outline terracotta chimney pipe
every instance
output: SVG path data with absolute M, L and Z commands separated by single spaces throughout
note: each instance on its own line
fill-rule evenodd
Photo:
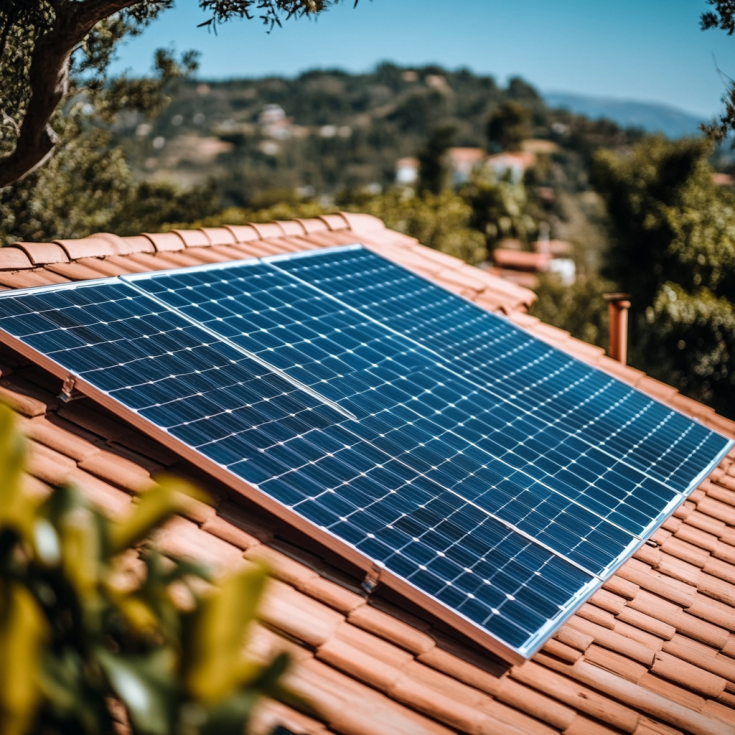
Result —
M 628 310 L 631 305 L 629 299 L 631 294 L 621 293 L 610 293 L 602 295 L 609 305 L 610 337 L 608 354 L 612 358 L 626 365 L 627 355 Z

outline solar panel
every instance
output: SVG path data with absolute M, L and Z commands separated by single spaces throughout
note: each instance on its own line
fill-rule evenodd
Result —
M 583 503 L 580 496 L 602 487 L 616 468 L 599 467 L 600 477 L 591 478 L 576 488 L 565 486 L 566 496 L 554 491 L 553 484 L 561 484 L 538 462 L 532 466 L 514 451 L 520 437 L 532 438 L 540 427 L 510 413 L 501 403 L 437 363 L 432 354 L 309 286 L 261 263 L 200 272 L 134 279 L 138 285 L 172 307 L 180 303 L 182 312 L 195 316 L 207 327 L 282 369 L 359 418 L 352 432 L 413 470 L 510 523 L 596 574 L 606 572 L 636 540 L 626 527 L 633 523 L 630 501 L 620 527 L 614 523 L 621 514 L 621 503 L 601 491 L 601 500 Z M 624 487 L 643 503 L 652 489 L 665 497 L 663 501 L 651 499 L 653 512 L 676 495 L 639 475 L 630 477 Z M 587 457 L 572 447 L 578 462 L 583 463 Z
M 319 255 L 245 262 L 0 295 L 0 328 L 116 401 L 156 430 L 207 459 L 243 492 L 254 485 L 260 500 L 275 499 L 287 519 L 304 519 L 365 563 L 385 570 L 382 578 L 437 611 L 446 610 L 454 624 L 505 655 L 529 656 L 685 496 L 657 466 L 636 467 L 629 459 L 631 437 L 616 424 L 621 444 L 595 442 L 594 435 L 574 429 L 565 411 L 558 390 L 524 377 L 526 396 L 504 395 L 499 350 L 487 354 L 490 378 L 486 381 L 477 361 L 483 335 L 495 328 L 497 339 L 522 340 L 525 334 L 498 319 L 461 334 L 464 302 L 441 291 L 423 292 L 427 284 L 398 268 L 383 275 L 386 282 L 413 296 L 398 308 L 415 311 L 416 319 L 401 322 L 377 274 L 389 264 L 361 249 L 336 249 Z M 709 465 L 727 450 L 727 441 L 705 430 L 701 461 Z M 447 322 L 431 307 L 434 298 L 444 305 Z M 681 417 L 687 436 L 701 427 Z M 594 425 L 603 435 L 616 416 Z M 539 405 L 552 405 L 557 414 L 538 410 Z
M 523 412 L 580 439 L 681 492 L 687 492 L 698 483 L 708 464 L 707 457 L 721 451 L 723 437 L 625 384 L 540 341 L 499 316 L 492 314 L 363 248 L 350 248 L 315 259 L 297 258 L 275 261 L 279 268 L 306 281 L 384 325 L 430 349 L 472 381 L 506 400 Z

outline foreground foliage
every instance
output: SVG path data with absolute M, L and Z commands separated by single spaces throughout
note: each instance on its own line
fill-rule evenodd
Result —
M 22 490 L 27 447 L 10 410 L 0 405 L 0 710 L 0 732 L 6 735 L 81 733 L 96 735 L 115 732 L 115 718 L 125 721 L 133 735 L 242 735 L 261 696 L 291 697 L 279 681 L 289 661 L 282 655 L 266 665 L 244 657 L 243 648 L 267 579 L 263 567 L 252 566 L 231 575 L 218 587 L 212 585 L 209 571 L 199 565 L 166 559 L 144 542 L 170 515 L 183 509 L 189 498 L 199 493 L 178 480 L 166 479 L 143 495 L 120 522 L 111 522 L 86 502 L 82 493 L 71 487 L 61 487 L 42 500 Z
M 706 141 L 690 140 L 671 142 L 656 136 L 640 142 L 628 158 L 609 152 L 599 152 L 595 164 L 596 185 L 607 203 L 614 234 L 608 255 L 607 272 L 621 290 L 631 292 L 630 357 L 632 364 L 673 385 L 686 394 L 715 408 L 718 412 L 735 417 L 735 196 L 731 190 L 715 185 L 707 158 L 710 151 Z

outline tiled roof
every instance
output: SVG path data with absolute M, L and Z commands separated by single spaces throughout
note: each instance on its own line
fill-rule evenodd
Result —
M 193 505 L 188 516 L 174 519 L 158 536 L 162 550 L 226 567 L 257 558 L 268 560 L 276 574 L 253 647 L 263 655 L 283 647 L 292 651 L 298 663 L 291 677 L 293 686 L 315 705 L 318 715 L 309 717 L 273 703 L 261 712 L 263 724 L 282 723 L 294 732 L 352 735 L 406 735 L 456 733 L 479 735 L 600 735 L 620 732 L 650 735 L 735 733 L 735 453 L 730 454 L 681 508 L 654 535 L 655 545 L 646 545 L 605 584 L 530 662 L 509 668 L 400 601 L 374 594 L 368 602 L 348 569 L 299 534 L 246 505 L 246 501 L 87 399 L 60 404 L 58 381 L 0 345 L 0 397 L 17 411 L 33 445 L 28 486 L 40 494 L 61 480 L 74 479 L 108 514 L 119 515 L 149 482 L 151 474 L 167 467 L 207 487 L 217 506 Z M 21 243 L 0 250 L 0 288 L 17 288 L 359 242 L 492 310 L 505 312 L 520 327 L 734 438 L 735 424 L 658 382 L 524 313 L 534 294 L 423 246 L 368 216 L 347 214 L 308 220 L 126 237 L 107 235 L 42 244 Z

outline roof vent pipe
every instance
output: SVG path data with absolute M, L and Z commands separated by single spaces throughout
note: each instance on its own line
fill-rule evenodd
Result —
M 609 305 L 610 337 L 608 355 L 625 365 L 627 360 L 628 324 L 628 310 L 631 305 L 629 299 L 631 294 L 621 293 L 610 293 L 602 295 Z

